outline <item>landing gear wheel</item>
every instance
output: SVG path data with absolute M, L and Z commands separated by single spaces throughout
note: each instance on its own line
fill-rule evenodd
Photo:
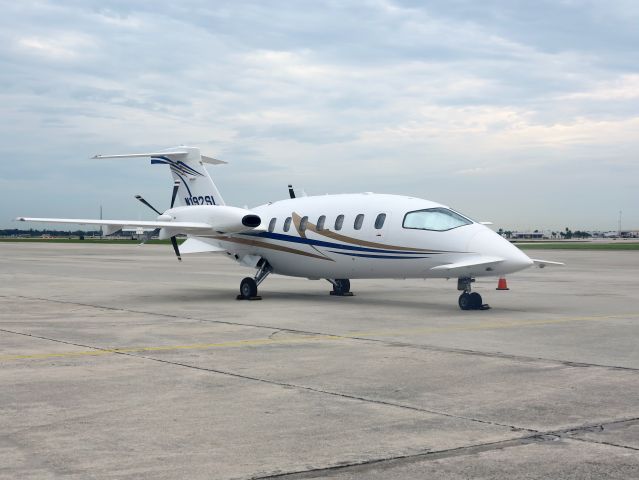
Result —
M 335 281 L 337 285 L 337 287 L 334 286 L 334 291 L 336 291 L 340 293 L 346 293 L 350 292 L 350 281 L 347 279 L 336 279 Z
M 349 279 L 335 279 L 333 285 L 333 289 L 330 293 L 331 295 L 342 296 L 350 296 L 354 295 L 350 291 L 350 283 Z
M 470 293 L 470 301 L 471 309 L 475 309 L 477 310 L 481 308 L 482 304 L 482 298 L 480 294 L 476 292 L 472 292 L 474 293 Z
M 478 310 L 483 309 L 482 298 L 480 294 L 476 292 L 470 293 L 466 292 L 460 295 L 458 303 L 459 303 L 459 307 L 463 310 Z
M 257 297 L 258 288 L 255 280 L 250 277 L 246 277 L 241 281 L 240 288 L 240 295 L 237 297 L 246 300 L 252 299 Z
M 461 294 L 458 301 L 459 307 L 463 310 L 468 310 L 472 309 L 472 305 L 471 294 L 465 292 Z

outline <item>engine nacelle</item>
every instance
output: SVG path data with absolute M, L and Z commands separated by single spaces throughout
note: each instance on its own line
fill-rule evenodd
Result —
M 195 206 L 187 206 L 177 207 L 167 210 L 157 218 L 163 221 L 192 222 L 205 223 L 209 225 L 213 231 L 228 233 L 235 233 L 252 229 L 260 226 L 261 222 L 261 218 L 257 215 L 249 210 L 230 206 L 220 206 L 199 205 Z

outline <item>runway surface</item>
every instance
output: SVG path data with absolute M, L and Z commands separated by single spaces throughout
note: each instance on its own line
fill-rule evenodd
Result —
M 353 297 L 330 297 L 328 282 L 270 276 L 261 286 L 262 301 L 235 301 L 240 279 L 252 273 L 221 256 L 191 255 L 178 264 L 169 246 L 0 243 L 0 479 L 40 479 L 133 478 L 140 479 L 357 478 L 376 479 L 639 478 L 639 252 L 528 251 L 529 256 L 567 262 L 566 267 L 529 270 L 509 277 L 510 292 L 495 291 L 496 280 L 478 280 L 474 287 L 493 308 L 486 311 L 461 311 L 457 306 L 456 280 L 352 280 Z

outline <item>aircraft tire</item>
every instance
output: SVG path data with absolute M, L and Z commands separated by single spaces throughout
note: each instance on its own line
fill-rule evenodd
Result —
M 471 305 L 470 309 L 475 309 L 479 310 L 482 305 L 482 298 L 480 294 L 476 292 L 472 292 L 474 293 L 470 293 L 470 305 Z
M 257 296 L 258 289 L 256 281 L 250 277 L 246 277 L 241 281 L 240 288 L 240 293 L 241 297 L 245 299 L 249 299 Z
M 342 294 L 350 292 L 350 283 L 349 279 L 336 279 L 335 281 L 337 285 L 334 285 L 333 289 L 335 293 Z
M 459 307 L 463 310 L 468 310 L 472 309 L 472 305 L 471 296 L 470 294 L 465 292 L 461 294 L 458 301 Z

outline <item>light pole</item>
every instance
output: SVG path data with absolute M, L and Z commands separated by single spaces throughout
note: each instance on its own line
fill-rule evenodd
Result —
M 620 209 L 619 213 L 618 222 L 618 237 L 621 237 L 621 226 L 622 216 L 622 212 Z

